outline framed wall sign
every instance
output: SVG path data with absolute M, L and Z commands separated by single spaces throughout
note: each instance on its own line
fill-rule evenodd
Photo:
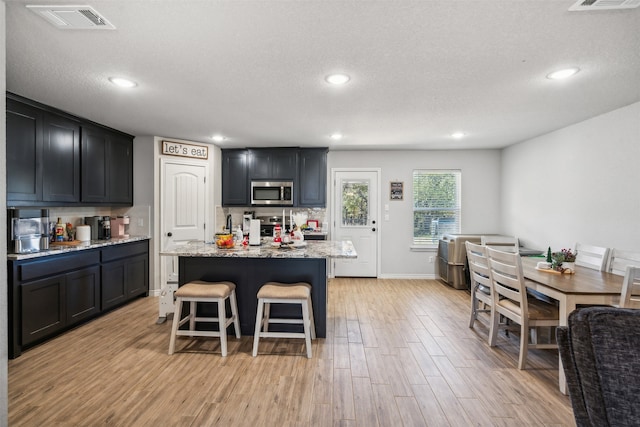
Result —
M 162 154 L 176 156 L 184 157 L 201 159 L 205 160 L 208 159 L 208 146 L 180 143 L 171 141 L 163 140 L 162 143 Z
M 403 182 L 392 181 L 391 183 L 390 181 L 390 200 L 403 200 Z

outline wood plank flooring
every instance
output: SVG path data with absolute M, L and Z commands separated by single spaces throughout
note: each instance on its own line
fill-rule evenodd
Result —
M 303 340 L 279 339 L 262 340 L 258 357 L 251 357 L 252 337 L 229 338 L 229 357 L 221 358 L 218 339 L 177 339 L 177 353 L 168 357 L 170 322 L 157 326 L 158 298 L 143 298 L 24 353 L 19 358 L 9 361 L 9 425 L 19 426 L 363 426 L 575 426 L 569 399 L 559 393 L 557 385 L 557 351 L 530 349 L 528 369 L 517 370 L 517 338 L 501 334 L 496 348 L 487 346 L 487 323 L 480 323 L 473 329 L 468 328 L 469 294 L 432 280 L 337 279 L 329 282 L 327 338 L 314 341 L 312 359 L 305 358 Z

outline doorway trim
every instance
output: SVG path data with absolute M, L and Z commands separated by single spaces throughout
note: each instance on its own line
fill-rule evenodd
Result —
M 381 168 L 377 167 L 354 168 L 336 167 L 331 169 L 330 196 L 330 206 L 331 218 L 330 227 L 331 235 L 334 236 L 336 232 L 335 200 L 337 193 L 336 173 L 341 172 L 375 172 L 377 177 L 375 185 L 378 195 L 378 203 L 375 209 L 375 214 L 377 223 L 376 254 L 376 278 L 380 277 L 381 257 L 382 223 L 381 217 L 382 212 L 381 173 Z M 333 262 L 330 262 L 329 277 L 335 277 L 334 273 Z

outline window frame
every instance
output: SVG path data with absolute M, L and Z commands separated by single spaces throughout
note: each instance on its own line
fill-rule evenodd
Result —
M 412 214 L 413 218 L 412 247 L 419 248 L 423 248 L 434 247 L 438 245 L 438 240 L 445 234 L 455 234 L 461 232 L 462 216 L 462 171 L 458 169 L 414 169 L 412 172 Z M 444 207 L 415 207 L 419 204 L 428 204 L 416 200 L 417 192 L 417 184 L 416 179 L 418 175 L 427 175 L 431 176 L 436 175 L 446 175 L 449 174 L 453 175 L 455 179 L 455 203 Z M 431 234 L 431 237 L 417 237 L 416 233 L 420 228 L 415 226 L 418 223 L 416 214 L 426 212 L 437 212 L 439 211 L 453 211 L 453 220 L 454 229 L 448 227 L 442 231 L 438 230 L 437 234 Z M 427 199 L 424 200 L 437 200 L 441 202 L 447 199 Z M 433 221 L 429 227 L 434 226 Z

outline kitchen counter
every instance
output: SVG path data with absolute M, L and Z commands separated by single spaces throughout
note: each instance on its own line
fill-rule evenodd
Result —
M 50 242 L 50 249 L 48 250 L 38 252 L 22 254 L 8 254 L 7 259 L 12 261 L 31 259 L 66 253 L 71 252 L 97 248 L 144 240 L 148 240 L 149 236 L 131 236 L 127 238 L 113 238 L 109 240 L 93 240 L 85 242 L 82 242 L 77 245 L 53 246 Z
M 160 255 L 170 256 L 201 257 L 244 258 L 357 258 L 357 254 L 351 241 L 329 241 L 325 240 L 311 241 L 305 241 L 305 246 L 300 247 L 282 248 L 272 246 L 270 238 L 264 238 L 260 246 L 237 246 L 231 249 L 219 249 L 214 243 L 196 242 L 173 246 L 161 251 Z

